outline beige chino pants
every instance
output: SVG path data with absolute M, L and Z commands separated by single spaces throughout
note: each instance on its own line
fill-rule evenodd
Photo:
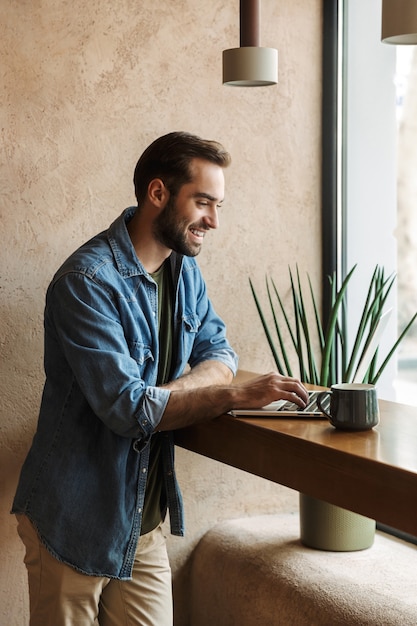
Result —
M 30 626 L 146 626 L 172 626 L 173 619 L 171 573 L 166 547 L 166 540 L 161 525 L 149 533 L 140 537 L 135 557 L 132 580 L 126 581 L 85 575 L 62 563 L 52 556 L 41 542 L 34 527 L 26 516 L 17 514 L 18 524 L 18 532 L 26 548 L 25 563 L 28 573 L 30 608 Z

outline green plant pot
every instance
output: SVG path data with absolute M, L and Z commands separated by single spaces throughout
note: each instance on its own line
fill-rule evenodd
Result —
M 354 551 L 366 549 L 372 546 L 374 541 L 376 521 L 304 494 L 300 493 L 300 537 L 303 544 L 309 547 L 321 550 L 334 551 Z

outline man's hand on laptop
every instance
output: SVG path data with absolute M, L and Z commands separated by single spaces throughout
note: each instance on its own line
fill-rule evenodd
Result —
M 305 407 L 308 401 L 308 391 L 298 379 L 281 375 L 276 372 L 272 372 L 256 377 L 246 382 L 236 385 L 236 394 L 233 409 L 240 409 L 259 408 L 278 400 L 284 400 L 293 402 L 301 408 Z

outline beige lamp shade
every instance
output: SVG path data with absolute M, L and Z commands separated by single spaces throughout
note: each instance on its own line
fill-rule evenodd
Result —
M 417 45 L 417 0 L 383 0 L 382 5 L 382 31 L 381 38 L 382 42 L 391 44 L 410 45 Z
M 240 47 L 223 50 L 223 84 L 231 86 L 248 87 L 267 86 L 277 84 L 278 80 L 278 51 L 272 48 L 260 47 L 260 0 L 240 0 Z
M 223 84 L 234 86 L 238 86 L 251 87 L 272 85 L 278 83 L 278 52 L 275 48 L 255 47 L 244 47 L 228 49 L 223 51 Z

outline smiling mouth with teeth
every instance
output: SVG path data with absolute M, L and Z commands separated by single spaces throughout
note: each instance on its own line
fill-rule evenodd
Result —
M 197 237 L 202 238 L 204 238 L 205 234 L 206 234 L 205 231 L 199 230 L 192 228 L 191 227 L 190 232 Z

